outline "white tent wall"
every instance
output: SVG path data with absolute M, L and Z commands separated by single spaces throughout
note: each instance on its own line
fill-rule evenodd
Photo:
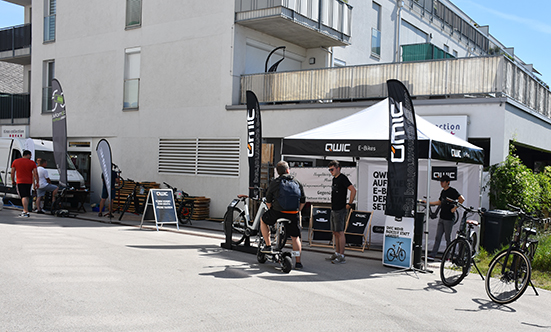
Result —
M 385 214 L 384 214 L 386 194 L 387 166 L 387 161 L 382 158 L 361 158 L 358 163 L 358 209 L 364 211 L 373 211 L 373 215 L 371 231 L 371 245 L 375 247 L 382 247 L 383 243 L 383 233 L 377 233 L 373 232 L 373 228 L 377 229 L 377 226 L 382 229 L 385 224 Z M 457 167 L 457 181 L 452 181 L 451 186 L 457 189 L 465 198 L 465 205 L 477 208 L 480 206 L 480 185 L 481 165 L 457 163 L 435 160 L 431 160 L 431 167 L 440 166 Z M 428 174 L 427 169 L 428 159 L 419 160 L 418 194 L 418 198 L 422 199 L 427 196 L 427 178 Z M 429 201 L 434 201 L 438 200 L 441 190 L 440 181 L 431 181 L 430 190 Z M 429 238 L 428 240 L 429 250 L 433 247 L 436 231 L 438 219 L 429 219 Z M 452 234 L 453 239 L 459 226 L 459 222 L 455 224 Z M 447 245 L 444 239 L 441 243 L 440 250 L 443 251 Z M 473 216 L 469 219 L 474 219 L 478 220 L 478 216 Z M 459 209 L 461 217 L 463 211 Z M 423 235 L 423 244 L 426 238 Z

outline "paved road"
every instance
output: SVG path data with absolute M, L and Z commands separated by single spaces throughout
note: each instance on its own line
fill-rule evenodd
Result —
M 518 302 L 499 307 L 487 298 L 483 283 L 477 275 L 471 275 L 455 289 L 446 288 L 440 282 L 437 274 L 393 273 L 393 269 L 383 267 L 380 261 L 351 257 L 345 265 L 334 265 L 324 260 L 324 254 L 307 251 L 303 254 L 305 270 L 282 274 L 271 264 L 258 264 L 254 255 L 222 249 L 220 238 L 161 231 L 141 230 L 135 227 L 33 214 L 30 219 L 18 218 L 18 210 L 4 209 L 0 214 L 0 331 L 324 331 L 551 331 L 551 292 L 541 290 L 538 298 L 530 288 Z

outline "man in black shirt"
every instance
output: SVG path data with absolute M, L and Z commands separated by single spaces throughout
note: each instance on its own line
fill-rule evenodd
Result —
M 444 174 L 440 179 L 442 190 L 438 201 L 430 202 L 431 205 L 440 205 L 440 212 L 434 246 L 429 256 L 429 259 L 433 259 L 437 255 L 444 232 L 447 246 L 451 241 L 451 234 L 454 223 L 454 214 L 457 208 L 457 207 L 447 200 L 447 198 L 454 200 L 458 200 L 461 204 L 465 201 L 464 197 L 454 188 L 450 186 L 450 177 Z
M 329 163 L 329 170 L 333 177 L 332 181 L 331 204 L 331 229 L 334 235 L 336 252 L 326 259 L 335 264 L 345 263 L 344 249 L 346 240 L 344 232 L 344 229 L 348 212 L 352 205 L 357 191 L 345 174 L 341 174 L 341 167 L 339 162 L 334 160 Z M 350 196 L 347 204 L 347 199 L 348 191 L 350 191 Z

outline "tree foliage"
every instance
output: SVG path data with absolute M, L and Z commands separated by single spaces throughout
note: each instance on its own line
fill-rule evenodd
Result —
M 488 184 L 490 189 L 489 194 L 491 207 L 498 209 L 507 209 L 507 203 L 519 207 L 526 211 L 537 211 L 542 207 L 542 203 L 548 206 L 550 199 L 546 203 L 542 199 L 542 185 L 548 185 L 551 189 L 551 179 L 548 174 L 546 178 L 542 175 L 536 175 L 533 171 L 523 164 L 518 156 L 514 154 L 515 148 L 511 144 L 509 154 L 504 162 L 490 166 L 490 180 Z

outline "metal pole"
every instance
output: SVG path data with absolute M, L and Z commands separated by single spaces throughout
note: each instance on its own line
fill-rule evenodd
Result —
M 430 208 L 430 192 L 431 170 L 431 163 L 432 141 L 433 140 L 429 139 L 429 153 L 427 163 L 427 196 L 426 200 L 425 221 L 425 259 L 424 270 L 427 271 L 428 257 L 428 244 L 429 226 L 430 214 L 429 216 Z

